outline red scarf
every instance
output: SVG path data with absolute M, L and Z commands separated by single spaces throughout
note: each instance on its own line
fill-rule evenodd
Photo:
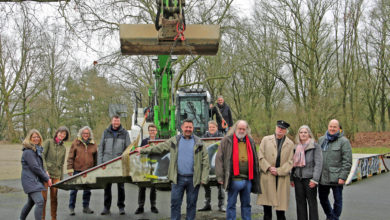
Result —
M 240 174 L 239 169 L 239 157 L 238 140 L 235 133 L 234 132 L 233 139 L 233 172 L 234 176 L 238 176 Z M 253 154 L 250 142 L 248 137 L 247 135 L 245 136 L 246 140 L 247 153 L 248 161 L 248 170 L 249 180 L 252 180 L 253 178 Z

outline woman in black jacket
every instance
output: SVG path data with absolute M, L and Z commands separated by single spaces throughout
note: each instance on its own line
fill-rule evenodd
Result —
M 27 136 L 23 142 L 23 152 L 21 160 L 22 166 L 22 171 L 21 180 L 24 192 L 28 195 L 28 200 L 21 212 L 20 217 L 21 220 L 25 220 L 30 211 L 34 205 L 36 205 L 34 213 L 35 220 L 42 220 L 43 205 L 44 201 L 41 191 L 45 189 L 44 182 L 48 182 L 48 185 L 51 186 L 51 182 L 48 174 L 44 170 L 43 166 L 42 151 L 43 151 L 42 144 L 42 137 L 38 130 L 33 129 L 29 131 Z

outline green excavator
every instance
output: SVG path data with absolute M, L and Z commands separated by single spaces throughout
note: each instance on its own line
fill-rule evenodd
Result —
M 157 55 L 156 69 L 154 70 L 155 80 L 154 88 L 149 90 L 149 106 L 146 110 L 136 107 L 133 122 L 132 130 L 139 128 L 131 144 L 121 156 L 89 169 L 79 174 L 70 177 L 56 184 L 55 187 L 67 190 L 72 189 L 99 189 L 104 188 L 106 184 L 116 182 L 129 182 L 148 187 L 153 186 L 159 189 L 170 189 L 170 184 L 167 178 L 167 174 L 169 163 L 169 154 L 146 156 L 136 156 L 133 149 L 140 144 L 143 132 L 147 130 L 147 122 L 156 124 L 160 140 L 154 141 L 149 144 L 155 144 L 173 136 L 180 132 L 180 125 L 184 119 L 192 119 L 194 123 L 194 133 L 201 136 L 206 132 L 209 119 L 209 110 L 210 96 L 207 91 L 194 89 L 181 89 L 176 91 L 172 85 L 172 81 L 174 73 L 172 69 L 172 55 L 215 55 L 218 51 L 220 36 L 220 25 L 186 25 L 184 13 L 185 0 L 157 0 L 157 14 L 155 24 L 126 24 L 120 25 L 121 50 L 123 55 Z M 209 155 L 211 167 L 210 174 L 210 184 L 216 184 L 214 160 L 219 143 L 218 139 L 204 139 Z M 138 120 L 142 125 L 137 125 Z
M 149 108 L 151 116 L 148 117 L 148 122 L 152 122 L 158 127 L 159 138 L 168 138 L 176 134 L 180 128 L 180 124 L 185 118 L 189 118 L 194 121 L 195 129 L 195 133 L 199 135 L 204 134 L 209 117 L 208 112 L 208 102 L 210 102 L 209 96 L 207 92 L 202 90 L 183 90 L 179 91 L 175 100 L 174 88 L 172 88 L 172 80 L 173 76 L 171 55 L 215 55 L 218 51 L 220 36 L 220 25 L 210 25 L 186 24 L 184 10 L 185 4 L 185 0 L 156 0 L 157 8 L 157 12 L 155 24 L 124 24 L 120 25 L 120 29 L 121 51 L 123 55 L 158 55 L 157 67 L 154 72 L 155 78 L 155 84 L 154 88 L 149 90 Z

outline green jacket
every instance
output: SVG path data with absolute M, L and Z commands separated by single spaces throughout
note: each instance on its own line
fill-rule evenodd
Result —
M 352 152 L 350 143 L 348 139 L 342 136 L 333 142 L 329 142 L 329 146 L 326 151 L 322 150 L 323 160 L 323 165 L 322 172 L 320 180 L 320 184 L 325 185 L 338 185 L 338 179 L 346 180 L 350 172 L 351 167 L 352 163 Z M 321 147 L 325 140 L 325 136 L 319 137 L 319 144 Z
M 142 149 L 140 153 L 145 154 L 159 154 L 170 153 L 170 161 L 168 171 L 168 178 L 172 183 L 177 184 L 177 180 L 178 166 L 177 162 L 178 158 L 178 143 L 182 135 L 178 135 L 173 137 L 162 143 L 143 149 Z M 210 168 L 208 154 L 206 146 L 203 143 L 200 138 L 194 135 L 195 144 L 194 147 L 194 164 L 193 183 L 194 187 L 201 184 L 201 183 L 206 184 L 208 183 L 209 173 Z
M 43 153 L 44 169 L 50 174 L 50 178 L 61 179 L 62 179 L 63 175 L 63 169 L 66 153 L 66 149 L 63 143 L 59 144 L 55 143 L 54 139 L 48 139 L 50 140 L 46 140 L 43 144 Z

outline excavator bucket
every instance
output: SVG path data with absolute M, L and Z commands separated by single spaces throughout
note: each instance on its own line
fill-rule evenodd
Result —
M 195 24 L 186 26 L 186 29 L 183 33 L 185 38 L 184 42 L 179 38 L 174 46 L 174 39 L 167 41 L 159 38 L 159 32 L 155 29 L 155 25 L 151 24 L 120 24 L 120 31 L 121 51 L 123 55 L 198 55 L 216 55 L 218 51 L 220 38 L 220 25 L 199 25 Z

